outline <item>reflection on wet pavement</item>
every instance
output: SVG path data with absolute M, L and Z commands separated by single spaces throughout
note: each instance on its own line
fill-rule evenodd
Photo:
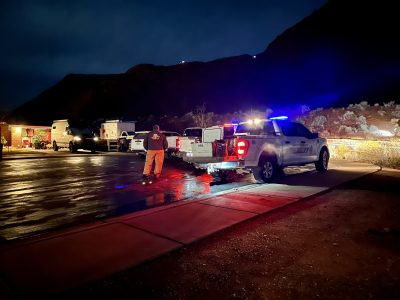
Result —
M 197 174 L 194 169 L 180 162 L 165 162 L 162 179 L 150 185 L 142 185 L 141 178 L 144 161 L 134 156 L 86 156 L 84 157 L 66 157 L 54 159 L 36 159 L 1 161 L 0 166 L 0 241 L 23 237 L 63 226 L 95 221 L 102 218 L 120 215 L 194 197 L 208 193 L 247 184 L 247 181 L 209 188 L 212 177 L 205 173 Z

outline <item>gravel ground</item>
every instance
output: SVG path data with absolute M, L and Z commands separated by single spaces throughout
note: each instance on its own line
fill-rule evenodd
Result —
M 205 239 L 152 261 L 97 282 L 92 283 L 64 293 L 56 298 L 72 299 L 77 298 L 117 299 L 126 297 L 136 299 L 353 299 L 400 299 L 400 200 L 397 191 L 400 181 L 400 172 L 384 170 L 342 186 L 321 196 L 305 200 L 230 228 Z

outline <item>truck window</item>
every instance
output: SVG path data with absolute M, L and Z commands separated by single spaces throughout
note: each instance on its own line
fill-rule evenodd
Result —
M 86 128 L 75 128 L 71 127 L 70 129 L 72 134 L 75 135 L 81 135 L 79 134 L 86 135 L 92 135 L 93 133 L 90 129 Z
M 305 126 L 299 123 L 296 123 L 297 127 L 298 135 L 303 137 L 310 138 L 311 138 L 312 134 Z
M 179 134 L 175 132 L 163 132 L 163 133 L 166 137 L 169 136 L 179 136 Z
M 275 131 L 272 122 L 268 120 L 265 120 L 267 121 L 263 121 L 260 125 L 250 125 L 246 123 L 241 124 L 237 127 L 236 132 L 236 133 L 240 134 L 259 135 L 274 135 Z
M 200 128 L 189 128 L 184 131 L 184 135 L 190 137 L 197 137 L 201 138 L 202 136 L 202 129 Z
M 288 136 L 298 136 L 297 128 L 296 123 L 287 121 L 278 121 L 279 126 L 283 134 L 283 135 Z
M 135 133 L 134 139 L 145 139 L 148 133 L 137 133 L 136 135 Z
M 299 123 L 286 121 L 282 121 L 278 123 L 282 131 L 282 133 L 286 136 L 294 136 L 310 138 L 312 134 L 311 133 L 305 126 Z
M 234 135 L 235 131 L 233 126 L 224 126 L 224 135 L 222 136 L 227 137 L 232 137 Z

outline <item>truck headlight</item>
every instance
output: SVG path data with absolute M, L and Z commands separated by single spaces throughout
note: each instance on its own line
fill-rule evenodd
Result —
M 74 138 L 74 141 L 81 141 L 81 137 L 77 136 L 74 136 L 73 140 Z
M 100 140 L 99 139 L 98 137 L 94 137 L 94 139 L 92 139 L 96 142 Z

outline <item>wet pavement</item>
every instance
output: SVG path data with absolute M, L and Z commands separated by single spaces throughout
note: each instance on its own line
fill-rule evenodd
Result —
M 213 178 L 206 173 L 197 171 L 187 164 L 174 160 L 165 162 L 162 179 L 151 185 L 142 186 L 141 178 L 144 160 L 136 156 L 127 154 L 119 155 L 85 155 L 78 157 L 65 156 L 57 158 L 5 160 L 0 163 L 0 242 L 29 236 L 68 226 L 92 222 L 115 216 L 119 216 L 129 213 L 188 199 L 195 199 L 204 195 L 254 183 L 254 179 L 249 175 L 240 177 L 233 183 L 217 185 L 212 185 Z
M 379 170 L 376 166 L 353 162 L 332 163 L 329 172 L 319 173 L 310 165 L 302 167 L 293 167 L 285 169 L 285 175 L 272 184 L 248 184 L 246 176 L 232 185 L 247 185 L 236 189 L 229 189 L 219 193 L 209 194 L 216 186 L 207 185 L 208 174 L 192 174 L 187 165 L 167 166 L 165 180 L 158 183 L 157 190 L 161 190 L 164 194 L 180 184 L 173 185 L 180 180 L 184 182 L 194 177 L 205 178 L 200 180 L 202 188 L 197 189 L 195 184 L 187 191 L 178 189 L 177 195 L 195 194 L 197 190 L 202 199 L 177 200 L 170 204 L 125 214 L 84 225 L 80 225 L 21 240 L 0 244 L 0 295 L 10 295 L 9 299 L 13 299 L 12 290 L 21 298 L 46 298 L 51 295 L 55 298 L 57 293 L 118 273 L 160 256 L 225 229 L 265 214 L 291 204 L 332 192 L 333 188 Z M 130 184 L 121 184 L 116 190 L 126 190 L 127 195 L 134 187 Z M 112 165 L 127 160 L 114 158 L 106 160 Z M 114 186 L 116 182 L 110 182 L 107 186 Z M 107 163 L 102 163 L 103 168 L 107 169 Z M 218 188 L 226 186 L 222 184 Z

